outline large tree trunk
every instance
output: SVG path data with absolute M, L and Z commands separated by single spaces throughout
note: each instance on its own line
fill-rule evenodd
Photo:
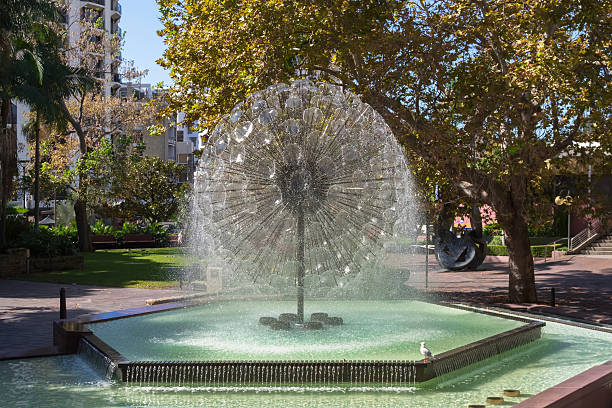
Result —
M 87 201 L 79 195 L 79 197 L 75 203 L 74 206 L 76 222 L 77 226 L 79 250 L 82 252 L 93 252 L 93 246 L 91 241 L 89 221 L 87 215 Z M 87 154 L 87 148 L 85 134 L 80 122 L 73 117 L 66 105 L 65 100 L 61 100 L 60 103 L 67 120 L 72 124 L 79 140 L 79 149 L 82 158 Z M 81 189 L 86 189 L 86 179 L 87 175 L 83 173 L 84 174 L 79 174 L 79 178 L 78 182 Z
M 13 178 L 17 171 L 17 142 L 16 133 L 14 128 L 8 128 L 10 112 L 10 99 L 4 99 L 0 101 L 0 246 L 4 246 L 7 242 L 6 237 L 6 208 L 11 192 L 13 184 Z
M 34 196 L 35 206 L 34 210 L 35 224 L 35 229 L 38 230 L 39 223 L 40 219 L 40 175 L 40 124 L 38 116 L 38 113 L 36 113 L 35 132 L 35 169 L 34 192 Z
M 519 213 L 511 214 L 497 218 L 506 234 L 506 242 L 509 254 L 509 300 L 513 303 L 533 303 L 537 302 L 533 257 L 531 252 L 529 236 L 527 223 Z
M 79 250 L 82 252 L 93 252 L 93 246 L 91 241 L 89 224 L 87 214 L 87 206 L 85 201 L 81 199 L 77 199 L 74 205 L 75 216 L 76 220 L 78 236 L 78 240 Z

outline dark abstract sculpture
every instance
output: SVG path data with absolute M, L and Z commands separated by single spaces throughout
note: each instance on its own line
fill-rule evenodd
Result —
M 447 269 L 456 271 L 463 270 L 473 270 L 482 264 L 486 256 L 486 242 L 483 236 L 482 227 L 482 223 L 478 206 L 474 206 L 474 210 L 472 216 L 472 223 L 473 229 L 458 235 L 451 230 L 452 224 L 452 219 L 448 215 L 448 208 L 445 206 L 442 211 L 438 214 L 435 237 L 434 237 L 436 257 L 441 266 Z

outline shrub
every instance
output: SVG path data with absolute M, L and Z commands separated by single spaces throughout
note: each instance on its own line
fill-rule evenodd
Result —
M 164 247 L 168 246 L 170 242 L 169 237 L 169 230 L 164 226 L 158 223 L 152 223 L 146 227 L 146 233 L 149 233 L 153 235 L 155 242 L 157 246 Z
M 135 224 L 131 224 L 127 222 L 124 222 L 121 229 L 115 230 L 114 229 L 113 236 L 114 234 L 116 240 L 121 243 L 123 239 L 126 234 L 132 234 L 141 233 L 143 232 L 141 227 Z
M 12 247 L 22 247 L 30 249 L 31 257 L 48 257 L 68 255 L 73 255 L 77 253 L 76 247 L 69 235 L 61 235 L 54 233 L 50 228 L 44 227 L 37 231 L 33 229 L 22 233 L 17 240 L 13 241 Z
M 502 230 L 498 223 L 494 222 L 486 225 L 483 227 L 483 231 L 486 235 L 491 236 L 501 235 L 502 234 Z
M 502 246 L 502 236 L 488 236 L 487 239 L 488 244 L 492 245 L 496 246 L 494 245 Z
M 107 225 L 105 224 L 100 220 L 98 220 L 92 227 L 91 225 L 91 230 L 92 234 L 97 235 L 110 235 L 114 234 L 115 230 L 111 225 Z
M 554 245 L 542 245 L 532 246 L 531 249 L 532 255 L 535 257 L 551 257 L 552 255 L 552 251 L 559 249 L 560 249 L 561 245 L 562 244 L 556 244 Z
M 498 256 L 507 256 L 508 254 L 508 250 L 506 246 L 498 245 L 487 245 L 487 255 Z
M 5 225 L 7 242 L 15 241 L 22 233 L 33 230 L 34 227 L 32 223 L 28 222 L 27 218 L 23 216 L 7 216 Z
M 28 209 L 23 207 L 17 206 L 9 206 L 7 207 L 6 208 L 6 214 L 9 215 L 22 215 L 28 213 Z
M 536 245 L 531 247 L 532 256 L 537 257 L 548 257 L 552 256 L 552 251 L 561 248 L 560 244 L 553 245 Z M 498 245 L 487 245 L 487 255 L 498 256 L 508 256 L 508 250 L 506 246 Z
M 555 235 L 555 229 L 553 226 L 553 220 L 549 220 L 543 222 L 539 224 L 528 223 L 529 236 L 534 237 L 546 237 Z
M 51 228 L 50 227 L 50 232 L 55 235 L 59 237 L 68 237 L 76 246 L 78 243 L 78 232 L 76 222 L 74 222 L 68 226 L 62 225 L 57 225 Z M 41 226 L 42 229 L 46 227 Z
M 119 243 L 123 243 L 124 236 L 127 234 L 152 234 L 157 246 L 164 247 L 169 245 L 169 230 L 164 226 L 159 223 L 143 224 L 132 224 L 125 222 L 120 230 L 114 230 L 113 234 Z

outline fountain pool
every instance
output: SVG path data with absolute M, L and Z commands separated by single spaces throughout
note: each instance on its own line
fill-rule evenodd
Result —
M 487 360 L 479 364 L 427 382 L 405 387 L 332 385 L 268 386 L 178 386 L 174 385 L 153 387 L 145 385 L 116 383 L 107 380 L 76 355 L 6 361 L 0 362 L 0 392 L 5 406 L 42 407 L 60 406 L 117 407 L 172 407 L 195 406 L 219 407 L 223 406 L 246 407 L 261 405 L 268 407 L 311 407 L 315 406 L 344 407 L 364 406 L 375 407 L 464 407 L 470 404 L 483 403 L 487 396 L 501 395 L 503 389 L 513 388 L 521 391 L 521 397 L 507 397 L 505 406 L 510 406 L 563 381 L 593 366 L 609 360 L 612 343 L 612 334 L 548 321 L 543 329 L 541 339 L 513 351 Z
M 519 327 L 525 323 L 419 301 L 313 301 L 306 303 L 306 315 L 323 310 L 344 317 L 344 325 L 327 327 L 320 331 L 273 331 L 258 324 L 258 318 L 267 313 L 277 315 L 292 308 L 291 301 L 225 301 L 200 306 L 92 324 L 88 326 L 99 338 L 132 361 L 247 360 L 340 360 L 420 360 L 419 343 L 423 340 L 437 354 Z

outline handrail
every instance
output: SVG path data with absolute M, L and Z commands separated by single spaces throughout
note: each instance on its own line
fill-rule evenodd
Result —
M 573 237 L 569 241 L 568 251 L 572 251 L 575 248 L 577 248 L 591 238 L 599 233 L 603 226 L 602 222 L 598 219 L 594 220 L 587 228 L 581 231 Z
M 546 262 L 547 258 L 547 249 L 549 246 L 553 246 L 553 250 L 555 245 L 555 244 L 560 241 L 569 241 L 568 238 L 569 237 L 564 237 L 544 245 L 545 246 L 544 257 L 544 262 Z M 552 259 L 552 254 L 551 257 Z

